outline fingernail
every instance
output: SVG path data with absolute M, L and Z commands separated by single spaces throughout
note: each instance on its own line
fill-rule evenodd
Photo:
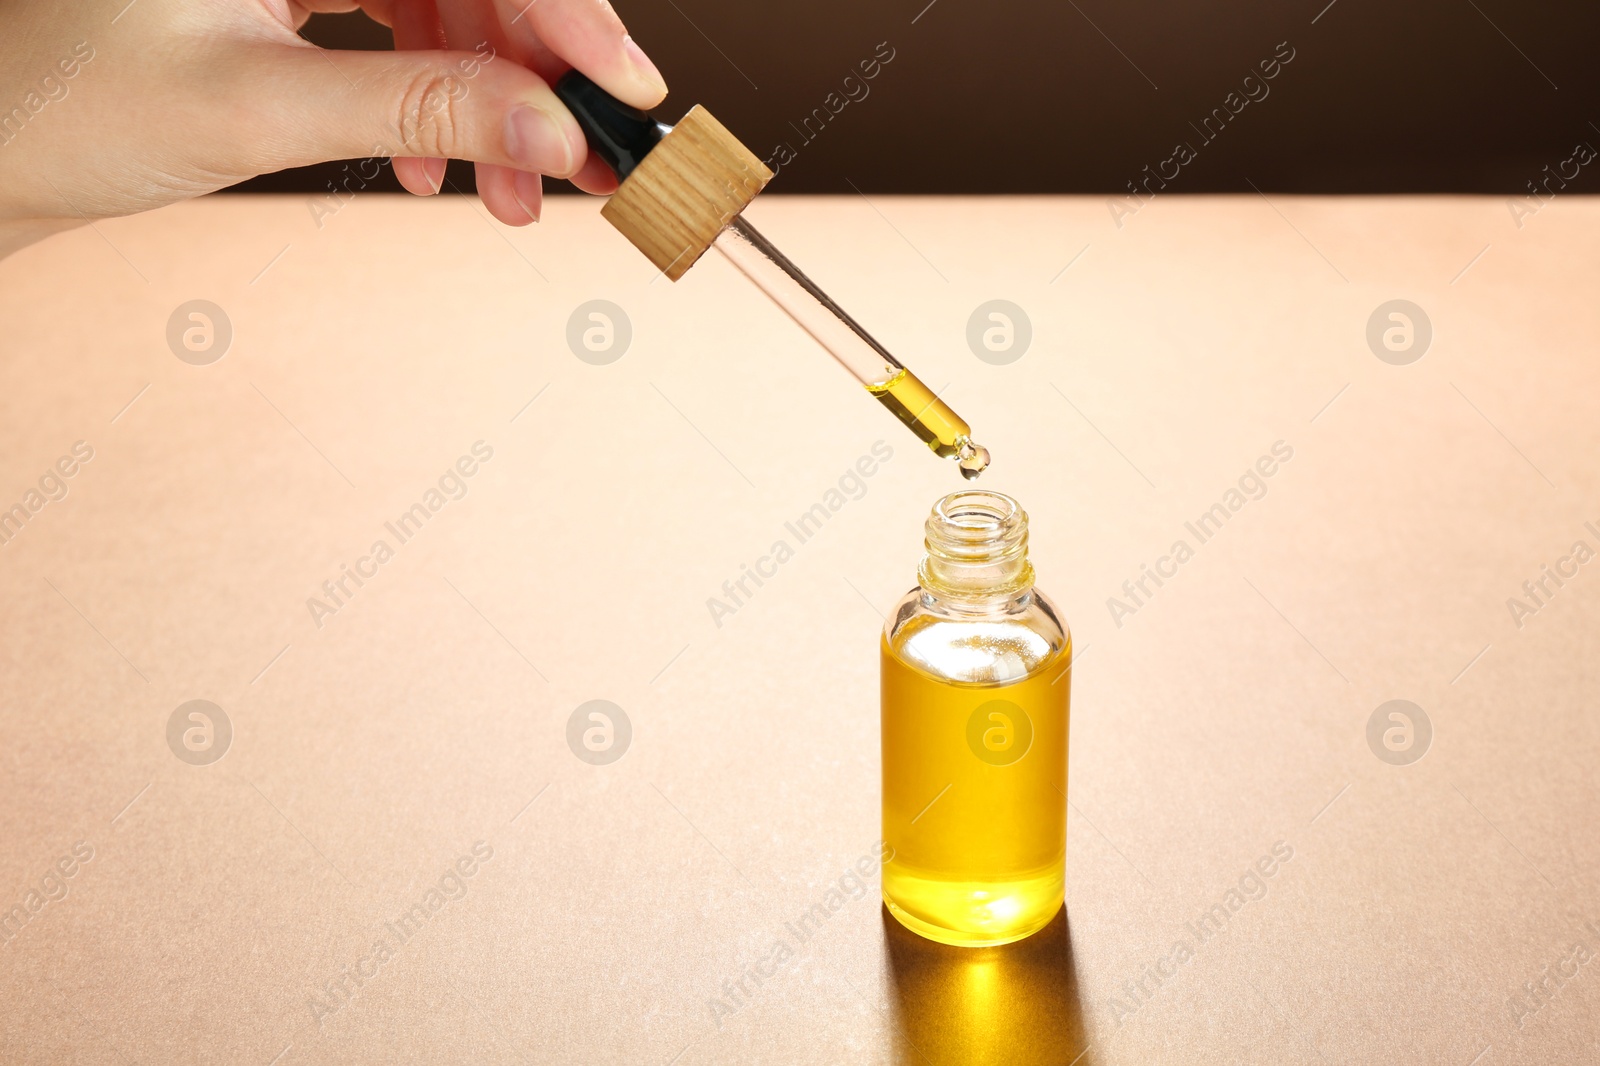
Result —
M 434 194 L 438 194 L 441 190 L 446 170 L 446 160 L 438 158 L 424 159 L 423 168 L 423 174 Z
M 534 106 L 521 105 L 508 112 L 505 121 L 505 141 L 508 155 L 520 168 L 565 177 L 573 172 L 575 153 L 562 123 L 548 113 Z
M 512 187 L 513 195 L 517 202 L 528 214 L 533 222 L 539 222 L 542 204 L 542 183 L 539 175 L 520 171 L 515 173 Z
M 644 83 L 663 97 L 667 94 L 668 88 L 659 70 L 629 34 L 623 38 L 623 49 L 636 76 Z

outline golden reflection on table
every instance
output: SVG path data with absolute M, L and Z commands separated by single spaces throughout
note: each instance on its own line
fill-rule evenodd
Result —
M 1085 1039 L 1067 916 L 1064 908 L 1046 928 L 1024 940 L 998 947 L 962 948 L 929 941 L 905 929 L 884 907 L 881 911 L 896 1024 L 896 1062 L 952 1066 L 981 1066 L 1030 1063 L 1070 1066 L 1082 1058 Z

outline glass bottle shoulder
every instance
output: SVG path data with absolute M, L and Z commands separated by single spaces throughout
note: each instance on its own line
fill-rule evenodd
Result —
M 1049 668 L 1061 657 L 1070 654 L 1070 633 L 1051 602 L 1035 588 L 1014 599 L 983 610 L 942 602 L 919 586 L 903 597 L 890 615 L 884 630 L 884 650 L 908 665 L 939 680 L 986 685 L 1014 683 Z

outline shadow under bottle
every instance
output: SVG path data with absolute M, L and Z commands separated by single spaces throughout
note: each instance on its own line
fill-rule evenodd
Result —
M 884 907 L 881 911 L 895 1024 L 895 1062 L 925 1066 L 1089 1066 L 1068 918 L 1063 908 L 1044 929 L 1023 940 L 995 947 L 958 947 L 924 939 L 902 926 Z

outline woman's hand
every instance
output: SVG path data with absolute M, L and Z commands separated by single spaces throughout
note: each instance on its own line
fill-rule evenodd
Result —
M 480 194 L 491 213 L 507 224 L 524 225 L 539 218 L 542 174 L 569 178 L 591 192 L 609 192 L 615 183 L 599 160 L 589 161 L 582 132 L 548 85 L 569 67 L 578 67 L 616 97 L 644 109 L 661 102 L 667 87 L 605 0 L 126 0 L 14 0 L 0 5 L 0 69 L 7 72 L 0 94 L 0 255 L 81 222 L 151 209 L 216 190 L 262 173 L 334 159 L 390 156 L 400 183 L 419 196 L 438 192 L 447 157 L 475 161 Z M 314 11 L 350 11 L 358 7 L 393 30 L 396 52 L 329 52 L 307 43 L 295 32 Z

